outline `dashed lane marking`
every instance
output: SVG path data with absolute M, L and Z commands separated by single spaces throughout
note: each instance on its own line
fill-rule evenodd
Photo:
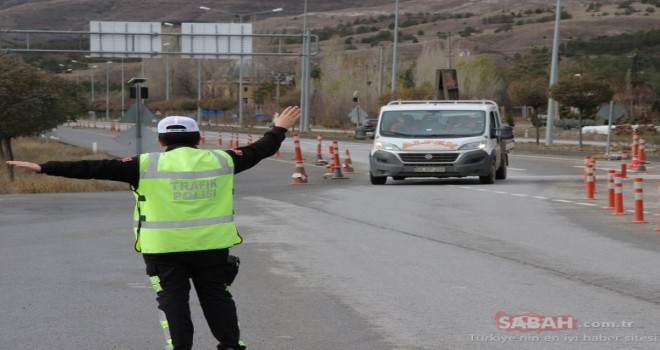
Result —
M 571 200 L 556 198 L 550 198 L 542 196 L 532 196 L 527 194 L 515 193 L 497 190 L 491 190 L 483 188 L 477 188 L 469 186 L 453 186 L 462 189 L 492 193 L 502 195 L 509 195 L 519 197 L 529 198 L 560 203 L 567 204 L 571 204 L 590 207 L 601 207 L 601 205 L 597 203 L 593 203 Z M 644 215 L 660 216 L 660 213 L 652 213 L 644 210 Z M 634 213 L 634 210 L 624 210 L 629 213 Z

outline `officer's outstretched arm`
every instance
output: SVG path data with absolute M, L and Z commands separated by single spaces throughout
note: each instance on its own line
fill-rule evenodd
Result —
M 7 161 L 6 164 L 8 165 L 17 167 L 22 168 L 36 172 L 41 172 L 41 166 L 38 164 L 30 162 L 20 161 Z

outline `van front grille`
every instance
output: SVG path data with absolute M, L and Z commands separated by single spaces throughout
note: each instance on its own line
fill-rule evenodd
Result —
M 403 162 L 408 163 L 451 163 L 455 162 L 459 155 L 459 153 L 399 153 L 399 156 Z

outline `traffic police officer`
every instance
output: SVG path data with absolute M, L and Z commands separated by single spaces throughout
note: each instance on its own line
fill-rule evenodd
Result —
M 253 166 L 278 151 L 288 129 L 294 126 L 300 115 L 299 107 L 288 107 L 275 117 L 274 126 L 260 139 L 251 145 L 230 150 L 201 150 L 196 147 L 201 140 L 197 123 L 191 118 L 179 116 L 166 117 L 158 123 L 158 142 L 167 148 L 165 152 L 149 153 L 123 159 L 89 160 L 65 162 L 52 161 L 42 164 L 11 160 L 7 164 L 50 175 L 84 179 L 100 179 L 122 181 L 130 184 L 136 199 L 134 215 L 135 249 L 143 254 L 150 282 L 157 295 L 162 326 L 166 339 L 165 349 L 180 350 L 192 349 L 193 325 L 191 320 L 189 304 L 190 279 L 194 285 L 205 317 L 215 338 L 219 341 L 218 350 L 245 349 L 245 344 L 241 341 L 235 304 L 228 288 L 238 271 L 239 258 L 229 255 L 229 248 L 242 242 L 233 219 L 233 175 Z

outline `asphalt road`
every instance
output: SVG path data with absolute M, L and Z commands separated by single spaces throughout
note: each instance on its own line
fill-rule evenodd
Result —
M 233 251 L 243 259 L 242 270 L 233 288 L 245 339 L 250 349 L 305 350 L 363 349 L 367 350 L 472 349 L 660 349 L 660 234 L 654 230 L 658 219 L 655 184 L 659 171 L 651 164 L 644 176 L 648 224 L 631 224 L 632 214 L 617 217 L 604 208 L 605 190 L 600 186 L 595 201 L 584 200 L 581 158 L 513 154 L 507 180 L 484 186 L 474 179 L 427 179 L 392 181 L 383 186 L 369 185 L 364 154 L 369 144 L 342 142 L 340 148 L 349 148 L 358 173 L 345 174 L 349 179 L 323 179 L 326 168 L 313 165 L 315 140 L 303 140 L 309 185 L 289 185 L 293 167 L 288 139 L 280 157 L 267 160 L 236 178 L 236 219 L 245 242 Z M 132 197 L 129 192 L 109 193 L 1 196 L 0 231 L 0 307 L 5 317 L 0 318 L 1 349 L 159 349 L 161 340 L 153 292 L 149 288 L 140 256 L 132 250 L 131 217 Z M 210 349 L 214 346 L 193 297 L 197 349 Z M 532 315 L 548 326 L 544 331 L 531 331 L 518 315 Z M 599 162 L 598 168 L 616 167 L 619 162 Z M 567 319 L 577 329 L 561 329 Z M 626 180 L 626 193 L 630 193 L 630 180 Z M 632 209 L 629 195 L 625 209 Z

